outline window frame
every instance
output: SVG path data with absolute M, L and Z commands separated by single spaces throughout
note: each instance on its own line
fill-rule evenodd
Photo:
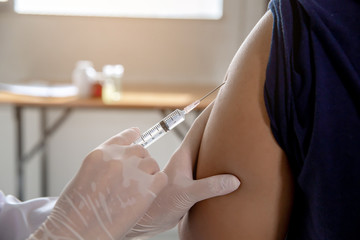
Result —
M 41 1 L 50 2 L 45 0 L 34 0 L 33 4 L 29 3 L 30 0 L 14 0 L 14 12 L 18 14 L 39 15 L 68 16 L 104 17 L 134 18 L 143 18 L 166 19 L 188 19 L 211 20 L 218 20 L 223 17 L 224 5 L 224 0 L 213 0 L 212 6 L 210 6 L 206 13 L 199 5 L 209 4 L 208 0 L 199 0 L 197 8 L 199 12 L 186 12 L 185 6 L 182 13 L 174 13 L 180 10 L 179 6 L 173 8 L 167 11 L 164 9 L 159 10 L 153 6 L 151 10 L 157 11 L 159 12 L 146 12 L 146 6 L 141 9 L 145 12 L 140 12 L 138 7 L 139 5 L 136 6 L 131 2 L 135 0 L 122 0 L 129 2 L 123 4 L 128 4 L 129 9 L 121 11 L 114 11 L 115 7 L 110 7 L 111 4 L 108 4 L 107 9 L 100 10 L 101 7 L 89 9 L 89 3 L 87 9 L 79 7 L 84 5 L 79 5 L 75 8 L 68 8 L 70 11 L 56 9 L 56 7 L 44 4 L 40 4 Z M 47 10 L 35 9 L 36 1 L 39 3 L 38 6 L 50 8 Z M 186 0 L 186 3 L 182 0 L 178 0 L 178 4 L 190 4 L 188 3 L 196 0 Z M 169 0 L 152 0 L 159 3 Z M 149 0 L 136 0 L 139 2 L 143 1 L 148 3 Z M 67 1 L 56 0 L 62 4 Z M 66 2 L 69 4 L 73 4 L 74 0 Z M 100 0 L 99 3 L 103 4 L 105 2 Z M 107 0 L 108 3 L 115 0 Z M 101 12 L 91 12 L 96 10 Z M 81 2 L 86 0 L 77 0 Z M 131 4 L 133 8 L 130 8 Z

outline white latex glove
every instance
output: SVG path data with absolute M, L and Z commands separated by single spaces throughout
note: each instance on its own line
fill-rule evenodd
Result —
M 136 222 L 142 217 L 158 194 L 163 189 L 167 182 L 167 177 L 165 173 L 159 171 L 159 166 L 144 148 L 138 145 L 129 145 L 141 135 L 138 129 L 128 129 L 110 139 L 91 152 L 85 159 L 79 171 L 60 196 L 51 214 L 39 230 L 32 235 L 29 239 L 121 239 Z
M 124 239 L 146 239 L 157 234 L 168 230 L 176 226 L 181 219 L 196 202 L 213 197 L 227 194 L 239 188 L 240 182 L 235 176 L 226 174 L 214 176 L 199 180 L 193 180 L 193 166 L 198 153 L 199 146 L 204 128 L 211 108 L 196 120 L 181 146 L 175 153 L 164 170 L 168 177 L 168 184 L 156 199 L 148 211 L 142 218 L 131 230 Z

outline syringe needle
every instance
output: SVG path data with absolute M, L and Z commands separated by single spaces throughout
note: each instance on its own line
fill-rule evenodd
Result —
M 206 98 L 221 87 L 221 86 L 225 84 L 225 82 L 222 83 L 214 89 L 208 93 L 200 99 L 197 101 L 201 101 L 200 102 Z
M 202 99 L 197 100 L 184 108 L 183 110 L 185 114 L 189 113 L 191 111 L 197 106 L 201 103 L 200 102 L 206 98 L 221 87 L 221 86 L 225 84 L 225 82 L 224 82 L 217 87 L 211 91 L 201 98 Z

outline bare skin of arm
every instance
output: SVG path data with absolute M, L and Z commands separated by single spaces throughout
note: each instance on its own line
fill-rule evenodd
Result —
M 271 132 L 269 120 L 265 107 L 263 94 L 266 69 L 270 50 L 273 22 L 272 12 L 267 12 L 255 27 L 239 49 L 232 62 L 227 73 L 227 81 L 221 90 L 212 108 L 206 109 L 211 112 L 209 118 L 202 122 L 205 126 L 200 143 L 196 168 L 196 178 L 199 179 L 213 175 L 225 173 L 233 174 L 239 178 L 241 182 L 240 188 L 231 194 L 206 200 L 196 204 L 183 219 L 179 226 L 180 238 L 186 240 L 197 239 L 195 240 L 228 239 L 244 240 L 285 239 L 292 204 L 293 190 L 292 178 L 286 157 L 281 149 L 277 144 Z M 181 147 L 190 146 L 185 144 Z

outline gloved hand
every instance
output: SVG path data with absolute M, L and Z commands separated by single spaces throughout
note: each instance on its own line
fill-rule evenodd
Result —
M 181 219 L 196 202 L 213 197 L 227 194 L 239 188 L 240 182 L 235 176 L 226 174 L 214 176 L 199 180 L 193 180 L 193 166 L 196 159 L 204 128 L 207 121 L 210 109 L 199 117 L 195 122 L 183 142 L 181 146 L 175 153 L 164 170 L 168 177 L 168 184 L 155 200 L 150 208 L 142 218 L 131 230 L 124 239 L 146 239 L 159 233 L 170 229 L 176 226 Z
M 142 146 L 130 144 L 140 136 L 140 132 L 135 129 L 128 129 L 110 139 L 91 152 L 85 159 L 79 171 L 60 196 L 51 214 L 38 231 L 33 234 L 29 239 L 121 239 L 132 226 L 141 218 L 157 196 L 167 183 L 167 177 L 165 173 L 159 171 L 159 167 L 156 162 Z

